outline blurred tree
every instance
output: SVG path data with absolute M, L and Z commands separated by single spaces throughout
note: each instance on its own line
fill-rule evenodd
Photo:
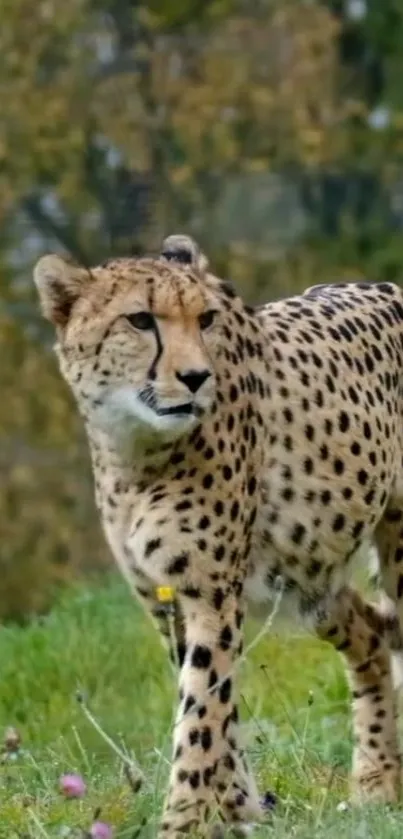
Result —
M 314 223 L 317 234 L 325 237 L 322 242 L 315 240 L 315 245 L 330 247 L 330 264 L 343 262 L 345 255 L 367 272 L 396 279 L 400 273 L 400 257 L 397 261 L 396 232 L 401 229 L 403 220 L 400 203 L 400 182 L 403 121 L 403 99 L 401 82 L 403 31 L 403 7 L 399 0 L 386 0 L 382 3 L 372 0 L 325 0 L 324 5 L 331 11 L 338 23 L 337 49 L 338 59 L 338 91 L 342 132 L 340 154 L 335 158 L 333 167 L 319 170 L 312 177 L 304 178 L 304 206 Z
M 0 617 L 15 616 L 45 607 L 55 585 L 80 569 L 100 566 L 108 560 L 93 509 L 88 463 L 81 428 L 50 354 L 50 332 L 40 318 L 31 280 L 32 263 L 45 250 L 65 250 L 84 263 L 98 262 L 113 254 L 153 250 L 167 233 L 184 229 L 202 241 L 218 270 L 231 275 L 250 300 L 294 292 L 319 277 L 372 275 L 397 277 L 402 257 L 400 234 L 403 221 L 403 93 L 402 84 L 403 6 L 399 0 L 274 0 L 169 0 L 74 0 L 62 5 L 56 0 L 2 0 L 0 87 L 0 268 L 3 288 L 0 309 L 0 389 L 0 466 L 4 489 L 0 504 L 0 527 L 5 537 L 0 546 Z

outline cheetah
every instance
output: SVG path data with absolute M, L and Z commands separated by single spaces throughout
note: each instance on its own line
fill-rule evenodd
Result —
M 281 582 L 281 602 L 297 620 L 308 621 L 312 630 L 343 654 L 351 690 L 355 740 L 350 790 L 355 801 L 397 802 L 400 792 L 400 760 L 392 663 L 401 656 L 403 611 L 403 293 L 395 284 L 362 282 L 311 287 L 303 294 L 255 308 L 247 307 L 228 281 L 211 273 L 208 261 L 192 238 L 176 234 L 166 239 L 157 257 L 118 258 L 91 269 L 74 266 L 55 255 L 42 256 L 33 272 L 44 316 L 54 324 L 59 367 L 72 391 L 86 427 L 93 467 L 96 502 L 108 541 L 117 562 L 166 639 L 171 657 L 178 662 L 179 701 L 173 732 L 172 766 L 158 839 L 174 839 L 195 829 L 206 837 L 213 822 L 243 833 L 267 816 L 239 736 L 233 669 L 241 655 L 245 608 L 268 614 Z M 367 602 L 351 584 L 354 559 L 371 547 L 377 551 L 382 597 L 378 604 Z M 174 592 L 174 631 L 170 633 L 167 614 L 157 598 L 161 586 Z

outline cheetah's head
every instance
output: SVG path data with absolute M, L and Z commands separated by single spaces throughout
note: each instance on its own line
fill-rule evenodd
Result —
M 215 396 L 215 363 L 220 351 L 220 323 L 223 311 L 222 283 L 206 272 L 207 262 L 191 239 L 179 236 L 166 239 L 160 257 L 152 259 L 123 258 L 89 270 L 71 265 L 58 256 L 43 256 L 35 267 L 34 277 L 39 293 L 43 313 L 55 326 L 57 337 L 56 351 L 62 373 L 73 391 L 82 414 L 91 422 L 108 431 L 146 431 L 176 437 L 189 430 L 210 410 Z

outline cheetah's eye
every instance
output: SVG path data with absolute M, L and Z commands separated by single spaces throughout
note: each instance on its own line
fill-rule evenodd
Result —
M 205 330 L 209 328 L 212 324 L 217 313 L 215 310 L 209 310 L 199 315 L 199 323 L 201 330 Z
M 135 313 L 126 316 L 126 318 L 134 328 L 141 330 L 151 330 L 155 328 L 155 323 L 153 315 L 150 312 L 143 311 Z

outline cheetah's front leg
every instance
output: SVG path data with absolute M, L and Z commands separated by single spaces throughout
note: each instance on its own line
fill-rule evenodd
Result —
M 226 822 L 240 825 L 260 820 L 263 815 L 255 784 L 248 768 L 245 757 L 238 744 L 237 711 L 233 695 L 233 669 L 241 644 L 241 613 L 234 595 L 227 595 L 225 616 L 219 615 L 204 602 L 191 602 L 187 597 L 180 598 L 186 631 L 186 651 L 180 675 L 180 702 L 174 732 L 174 752 L 170 783 L 159 839 L 174 839 L 196 827 L 204 836 L 215 817 Z

